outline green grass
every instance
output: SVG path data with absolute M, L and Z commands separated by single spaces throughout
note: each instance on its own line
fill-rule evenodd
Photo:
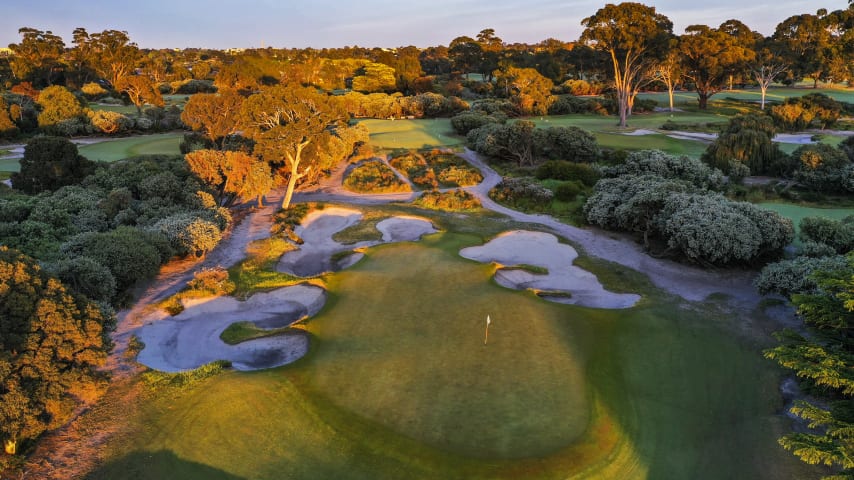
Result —
M 183 138 L 183 133 L 166 133 L 164 134 L 157 134 L 122 138 L 79 147 L 80 154 L 92 160 L 111 162 L 140 155 L 153 154 L 180 155 L 179 145 Z
M 848 88 L 824 88 L 814 89 L 810 85 L 796 88 L 786 87 L 772 87 L 767 91 L 766 101 L 781 102 L 790 97 L 798 97 L 813 93 L 823 93 L 839 101 L 854 103 L 854 89 Z M 761 90 L 757 89 L 743 89 L 725 90 L 711 97 L 710 103 L 720 102 L 729 97 L 741 100 L 760 102 L 761 98 Z M 691 107 L 696 107 L 698 99 L 696 92 L 675 92 L 674 97 L 674 104 L 680 107 L 686 106 Z M 656 100 L 661 107 L 669 106 L 668 92 L 656 92 L 654 93 L 640 93 L 637 98 Z
M 817 475 L 774 442 L 789 427 L 779 414 L 778 371 L 760 356 L 761 343 L 734 335 L 753 312 L 742 312 L 737 318 L 710 303 L 689 309 L 653 290 L 641 276 L 630 286 L 646 295 L 642 305 L 629 310 L 609 311 L 546 303 L 530 293 L 503 289 L 490 280 L 495 267 L 467 261 L 457 255 L 459 248 L 481 241 L 471 235 L 439 234 L 418 243 L 388 245 L 369 250 L 366 259 L 353 268 L 330 276 L 328 306 L 306 326 L 313 338 L 309 356 L 290 366 L 254 373 L 227 372 L 201 381 L 194 387 L 164 392 L 148 401 L 132 421 L 133 432 L 111 448 L 110 460 L 89 478 L 189 479 L 204 478 L 432 479 L 569 478 L 637 479 L 804 478 Z M 489 346 L 482 345 L 486 314 L 492 315 Z M 597 272 L 609 266 L 594 261 Z
M 19 158 L 14 158 L 10 159 L 0 159 L 0 171 L 5 172 L 16 172 L 20 171 L 20 165 Z
M 804 218 L 809 217 L 825 217 L 838 220 L 850 215 L 854 215 L 854 208 L 828 208 L 812 207 L 794 204 L 784 203 L 769 203 L 759 203 L 757 206 L 776 212 L 782 216 L 791 219 L 793 223 L 797 234 L 800 221 Z
M 247 259 L 228 269 L 230 281 L 234 283 L 235 289 L 232 295 L 238 298 L 246 298 L 256 292 L 279 288 L 301 282 L 303 279 L 284 273 L 278 272 L 274 269 L 283 254 L 295 248 L 293 245 L 281 238 L 273 237 L 251 242 L 247 248 Z
M 387 214 L 375 211 L 365 211 L 359 222 L 333 234 L 332 239 L 337 242 L 346 245 L 354 244 L 359 242 L 368 241 L 378 241 L 382 240 L 382 233 L 375 227 L 379 222 L 390 217 Z
M 288 327 L 273 329 L 263 329 L 256 326 L 255 323 L 247 321 L 241 321 L 229 325 L 220 335 L 220 339 L 224 342 L 230 345 L 235 345 L 249 340 L 273 336 L 284 335 L 289 333 L 293 333 L 295 329 Z
M 450 119 L 444 118 L 436 118 L 436 119 L 392 120 L 370 119 L 358 120 L 369 129 L 371 144 L 376 148 L 393 150 L 394 149 L 416 149 L 452 146 L 459 146 L 465 143 L 465 138 L 456 134 L 451 126 Z
M 501 268 L 504 270 L 521 270 L 532 274 L 541 275 L 547 275 L 549 272 L 548 268 L 540 266 L 527 264 L 515 264 L 517 265 L 505 266 Z

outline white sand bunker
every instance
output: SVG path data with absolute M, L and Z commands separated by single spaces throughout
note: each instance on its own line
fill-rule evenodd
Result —
M 313 316 L 323 307 L 326 297 L 325 289 L 308 285 L 297 285 L 254 295 L 245 301 L 239 301 L 231 297 L 222 297 L 184 301 L 185 311 L 171 318 L 165 311 L 156 312 L 143 320 L 151 322 L 137 330 L 137 335 L 146 346 L 138 355 L 139 362 L 153 369 L 168 372 L 174 372 L 193 369 L 216 360 L 229 360 L 237 370 L 252 370 L 270 368 L 290 363 L 300 358 L 307 352 L 309 343 L 308 336 L 299 332 L 251 340 L 235 345 L 229 345 L 220 340 L 220 334 L 232 323 L 247 321 L 255 323 L 258 327 L 267 329 L 284 327 L 306 316 Z
M 294 231 L 304 242 L 299 248 L 282 256 L 278 265 L 279 271 L 302 277 L 308 277 L 345 268 L 355 263 L 361 258 L 363 254 L 357 253 L 336 259 L 337 254 L 384 243 L 407 241 L 416 241 L 426 234 L 433 233 L 437 231 L 428 220 L 416 217 L 400 216 L 389 218 L 378 222 L 376 227 L 382 234 L 382 241 L 369 241 L 346 245 L 336 242 L 333 238 L 334 234 L 359 222 L 362 217 L 361 211 L 343 208 L 327 208 L 310 213 Z
M 578 255 L 575 249 L 568 245 L 560 244 L 555 236 L 547 233 L 520 230 L 503 233 L 483 246 L 466 248 L 460 251 L 461 256 L 484 263 L 495 262 L 510 267 L 518 265 L 530 265 L 547 269 L 548 274 L 537 274 L 521 269 L 503 268 L 496 273 L 496 281 L 503 286 L 515 289 L 531 289 L 538 292 L 541 297 L 551 301 L 597 308 L 619 309 L 632 307 L 642 298 L 635 294 L 620 294 L 607 291 L 593 274 L 573 265 L 573 261 Z

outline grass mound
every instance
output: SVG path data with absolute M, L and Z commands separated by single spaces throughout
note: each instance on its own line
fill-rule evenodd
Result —
M 426 192 L 413 201 L 413 205 L 423 208 L 446 211 L 473 211 L 481 208 L 481 204 L 479 200 L 470 193 L 460 189 L 445 192 L 435 191 Z
M 361 164 L 354 168 L 346 178 L 343 184 L 344 188 L 351 191 L 359 193 L 387 193 L 406 192 L 411 191 L 410 186 L 397 177 L 394 171 L 382 162 L 377 160 L 372 160 Z

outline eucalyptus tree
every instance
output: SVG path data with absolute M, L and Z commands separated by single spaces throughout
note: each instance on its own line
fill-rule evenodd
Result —
M 617 5 L 609 4 L 599 10 L 592 16 L 581 21 L 585 28 L 580 40 L 596 49 L 609 53 L 612 62 L 621 128 L 627 126 L 630 102 L 639 85 L 648 80 L 652 65 L 665 55 L 669 40 L 672 36 L 673 23 L 665 16 L 656 12 L 655 8 L 638 3 L 627 2 Z
M 736 35 L 728 28 L 733 21 L 727 21 L 718 28 L 711 28 L 705 25 L 692 25 L 686 28 L 686 33 L 680 37 L 679 45 L 686 77 L 692 80 L 697 91 L 699 108 L 706 109 L 710 97 L 724 89 L 732 76 L 745 71 L 747 64 L 756 57 L 752 47 L 753 42 L 746 38 Z

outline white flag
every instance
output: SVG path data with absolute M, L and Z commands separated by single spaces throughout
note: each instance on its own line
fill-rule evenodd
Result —
M 491 319 L 490 318 L 488 314 L 486 322 L 488 326 L 491 322 Z

